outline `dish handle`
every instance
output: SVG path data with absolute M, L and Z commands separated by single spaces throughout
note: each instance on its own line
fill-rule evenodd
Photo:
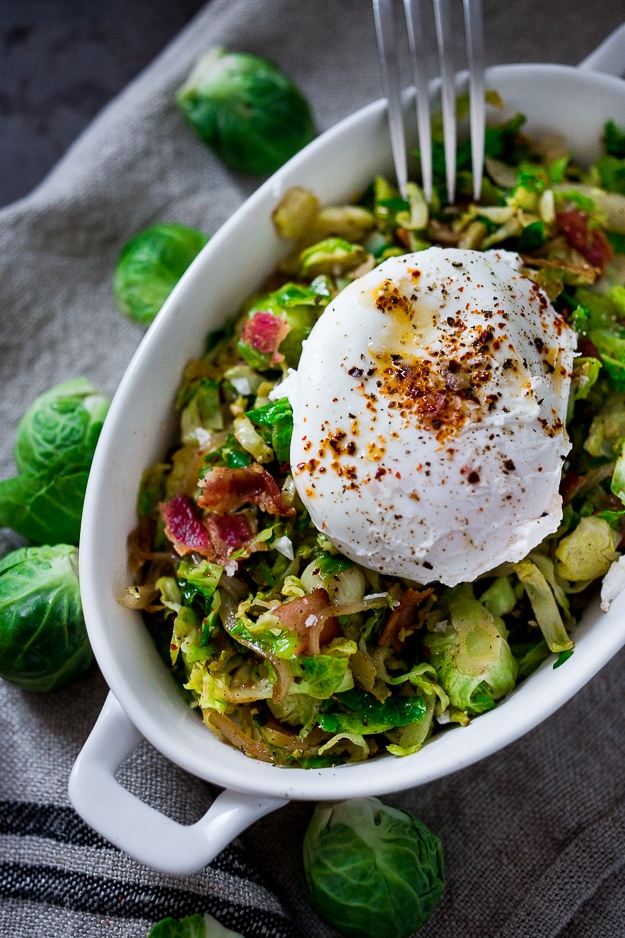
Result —
M 586 58 L 577 66 L 583 70 L 599 72 L 604 73 L 618 77 L 622 77 L 625 73 L 625 23 L 618 27 Z
M 284 800 L 264 798 L 226 789 L 221 792 L 201 819 L 192 825 L 180 824 L 141 801 L 118 782 L 115 772 L 144 739 L 110 692 L 100 715 L 74 765 L 68 784 L 69 795 L 76 812 L 95 830 L 113 844 L 140 862 L 160 872 L 183 875 L 198 871 L 206 865 L 241 832 L 262 816 L 288 803 Z

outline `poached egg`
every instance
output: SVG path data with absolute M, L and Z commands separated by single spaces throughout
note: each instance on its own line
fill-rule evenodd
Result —
M 299 365 L 273 393 L 291 400 L 294 422 L 290 461 L 296 489 L 314 524 L 345 555 L 365 567 L 422 584 L 437 580 L 449 586 L 472 580 L 505 561 L 518 561 L 560 525 L 563 505 L 558 491 L 563 461 L 570 448 L 565 425 L 576 337 L 537 285 L 520 272 L 521 258 L 507 252 L 434 248 L 388 259 L 343 289 L 327 307 L 304 344 Z

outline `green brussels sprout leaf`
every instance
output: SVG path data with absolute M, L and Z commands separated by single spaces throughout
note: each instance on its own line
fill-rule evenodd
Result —
M 622 158 L 625 158 L 625 129 L 617 125 L 613 120 L 609 120 L 605 126 L 605 142 L 606 152 L 610 155 Z
M 84 471 L 68 476 L 59 475 L 49 479 L 39 476 L 22 475 L 0 482 L 0 525 L 9 527 L 34 543 L 39 545 L 61 543 L 78 544 L 83 505 L 89 472 Z
M 97 442 L 110 402 L 84 378 L 77 378 L 64 383 L 40 395 L 28 409 L 18 426 L 14 451 L 18 472 L 16 477 L 0 482 L 0 525 L 10 527 L 36 544 L 78 543 L 82 510 L 89 471 Z
M 200 139 L 207 144 L 228 167 L 245 174 L 260 175 L 271 174 L 311 140 L 314 134 L 313 122 L 308 102 L 291 80 L 273 63 L 258 56 L 228 51 L 220 46 L 208 51 L 199 61 L 178 93 L 176 100 L 183 114 Z
M 198 565 L 183 560 L 178 564 L 176 575 L 183 601 L 187 606 L 197 600 L 201 606 L 210 609 L 210 604 L 223 572 L 223 567 L 204 559 Z
M 515 564 L 513 568 L 524 587 L 531 605 L 536 620 L 551 651 L 555 653 L 568 650 L 574 646 L 568 635 L 551 588 L 544 575 L 535 563 L 527 558 Z M 605 528 L 609 531 L 609 525 L 605 522 Z
M 240 468 L 250 465 L 252 461 L 252 457 L 240 446 L 233 434 L 228 434 L 226 440 L 222 446 L 212 452 L 205 457 L 205 464 L 212 467 L 216 465 L 223 466 L 230 468 Z
M 84 672 L 91 665 L 92 655 L 83 618 L 77 570 L 77 550 L 71 545 L 57 544 L 56 546 L 28 547 L 12 552 L 0 561 L 0 677 L 27 690 L 46 691 L 63 686 Z
M 113 287 L 116 303 L 121 312 L 141 325 L 148 326 L 153 320 L 185 271 L 208 241 L 208 236 L 196 229 L 177 224 L 163 223 L 154 225 L 132 237 L 123 247 L 115 270 Z
M 205 913 L 205 915 L 195 914 L 179 920 L 169 917 L 162 920 L 154 925 L 146 938 L 243 938 L 240 934 L 236 933 L 222 925 L 209 914 Z
M 341 554 L 332 554 L 324 550 L 320 550 L 316 557 L 316 571 L 322 579 L 332 578 L 344 570 L 350 569 L 354 566 L 354 562 Z
M 452 705 L 469 714 L 478 714 L 493 708 L 497 700 L 513 689 L 516 681 L 518 666 L 507 642 L 502 635 L 495 618 L 485 605 L 475 599 L 471 585 L 465 584 L 452 590 L 447 601 L 449 616 L 448 625 L 444 632 L 433 633 L 428 639 L 429 660 L 436 670 L 439 681 L 449 698 Z
M 178 921 L 170 917 L 164 919 L 153 926 L 148 935 L 148 938 L 205 938 L 205 926 L 203 916 L 196 914 Z
M 158 463 L 143 471 L 137 498 L 137 513 L 140 518 L 154 514 L 158 511 L 158 504 L 165 500 L 166 482 L 167 475 L 171 468 L 171 464 L 163 463 Z
M 308 247 L 299 254 L 300 276 L 311 277 L 324 274 L 335 275 L 350 271 L 361 265 L 365 260 L 367 256 L 366 250 L 360 245 L 351 243 L 342 238 L 330 237 Z
M 422 722 L 426 709 L 425 701 L 420 696 L 390 696 L 383 703 L 366 691 L 355 687 L 337 695 L 341 706 L 347 708 L 345 712 L 334 710 L 320 714 L 319 723 L 323 730 L 334 733 L 353 733 L 363 735 L 380 733 L 397 726 L 405 726 L 411 723 Z
M 616 549 L 620 540 L 620 532 L 613 530 L 607 520 L 594 516 L 586 516 L 581 518 L 574 530 L 561 539 L 556 549 L 556 572 L 563 578 L 574 582 L 598 579 L 607 573 L 611 565 L 619 556 Z M 623 500 L 622 485 L 623 481 L 621 469 L 618 474 L 615 470 L 612 484 L 614 492 Z
M 318 654 L 309 656 L 299 656 L 289 663 L 294 680 L 290 690 L 290 694 L 302 694 L 319 699 L 325 699 L 337 692 L 345 690 L 354 683 L 349 670 L 347 658 L 328 655 Z
M 287 398 L 283 398 L 256 409 L 247 412 L 246 415 L 255 425 L 259 427 L 265 441 L 271 445 L 279 462 L 289 462 L 290 447 L 293 428 L 293 417 L 291 404 Z
M 420 821 L 409 812 L 388 806 L 375 798 L 360 798 L 337 803 L 317 804 L 304 838 L 303 857 L 305 884 L 310 901 L 317 912 L 341 934 L 355 938 L 406 938 L 427 923 L 444 890 L 444 868 L 442 848 L 439 839 Z

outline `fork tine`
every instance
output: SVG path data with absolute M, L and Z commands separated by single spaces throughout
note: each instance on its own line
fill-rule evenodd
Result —
M 401 77 L 397 60 L 393 0 L 372 0 L 383 90 L 386 97 L 390 140 L 398 187 L 402 196 L 406 198 L 408 178 L 406 144 L 401 97 Z M 469 77 L 470 129 L 474 200 L 480 198 L 484 159 L 485 104 L 484 91 L 484 44 L 481 0 L 462 0 L 463 6 L 467 62 Z M 427 43 L 423 14 L 424 0 L 403 0 L 415 94 L 423 188 L 426 201 L 431 202 L 433 194 L 431 119 L 427 67 Z M 431 0 L 433 5 L 440 80 L 447 195 L 450 203 L 455 201 L 457 132 L 456 119 L 456 79 L 454 62 L 452 4 L 459 0 Z
M 373 0 L 373 7 L 383 90 L 387 100 L 390 140 L 398 187 L 402 196 L 406 198 L 407 186 L 407 157 L 401 98 L 400 76 L 396 56 L 395 26 L 393 10 L 393 0 Z
M 455 195 L 456 157 L 456 120 L 455 77 L 451 38 L 452 34 L 451 0 L 434 0 L 434 10 L 439 66 L 441 81 L 441 94 L 447 193 L 449 202 L 453 203 Z
M 464 8 L 467 58 L 469 77 L 470 111 L 470 132 L 472 156 L 473 186 L 473 194 L 476 201 L 480 198 L 484 160 L 485 103 L 484 90 L 484 44 L 481 0 L 463 0 Z
M 423 188 L 426 201 L 431 203 L 433 191 L 431 133 L 429 92 L 427 70 L 427 53 L 423 13 L 423 0 L 404 0 L 404 9 L 407 27 L 413 81 L 415 86 L 417 123 Z

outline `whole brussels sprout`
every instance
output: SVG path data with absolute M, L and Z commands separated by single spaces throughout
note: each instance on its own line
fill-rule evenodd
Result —
M 63 383 L 40 395 L 27 410 L 18 426 L 14 452 L 18 476 L 0 482 L 0 526 L 9 527 L 37 544 L 78 543 L 82 510 L 89 471 L 97 442 L 110 401 L 86 379 L 81 377 Z
M 0 560 L 0 678 L 28 690 L 45 691 L 63 686 L 84 672 L 92 662 L 92 654 L 83 617 L 77 570 L 78 551 L 71 545 L 59 544 L 54 546 L 27 547 L 16 550 Z
M 358 938 L 406 938 L 424 925 L 430 917 L 444 889 L 444 868 L 442 848 L 439 839 L 420 821 L 408 812 L 388 806 L 375 798 L 361 798 L 335 803 L 318 804 L 304 837 L 303 856 L 305 883 L 311 903 L 318 913 L 343 935 Z
M 63 468 L 69 470 L 82 469 L 90 463 L 109 404 L 108 399 L 94 388 L 89 381 L 82 377 L 67 381 L 39 395 L 26 411 L 18 426 L 14 452 L 15 461 L 19 472 L 33 475 Z
M 201 58 L 177 94 L 177 102 L 186 118 L 201 140 L 208 144 L 222 161 L 232 169 L 251 175 L 271 174 L 312 139 L 314 132 L 312 116 L 306 99 L 289 78 L 274 64 L 258 56 L 228 51 L 221 47 L 214 47 Z
M 113 290 L 119 310 L 131 319 L 146 327 L 151 323 L 183 274 L 210 238 L 204 233 L 193 228 L 173 223 L 161 223 L 150 227 L 131 238 L 122 249 L 115 271 Z

